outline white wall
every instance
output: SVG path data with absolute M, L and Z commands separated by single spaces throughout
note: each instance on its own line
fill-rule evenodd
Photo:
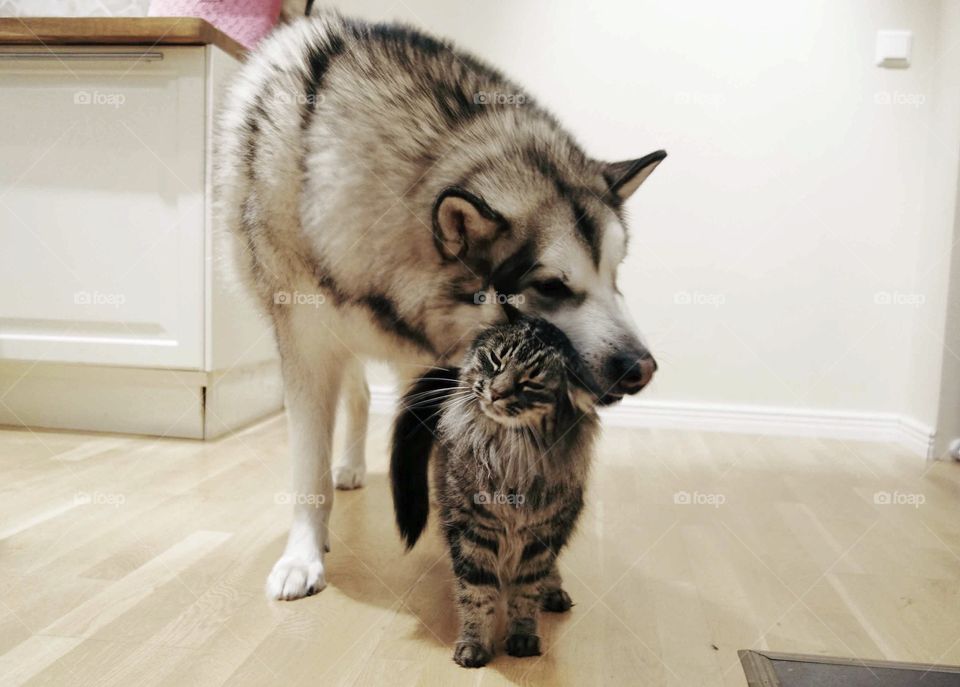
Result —
M 927 193 L 924 220 L 926 231 L 918 236 L 919 248 L 916 264 L 918 288 L 925 289 L 928 296 L 927 306 L 917 310 L 911 331 L 910 368 L 906 394 L 906 414 L 925 420 L 937 417 L 940 386 L 948 380 L 943 377 L 943 362 L 956 363 L 954 359 L 960 352 L 960 342 L 956 338 L 956 324 L 950 334 L 944 333 L 950 285 L 951 249 L 960 238 L 954 231 L 957 210 L 958 178 L 957 173 L 960 162 L 960 3 L 950 0 L 943 0 L 938 18 L 938 46 L 935 68 L 929 76 L 928 87 L 932 94 L 929 120 L 926 124 L 927 171 L 924 182 Z M 960 273 L 953 280 L 954 290 L 960 283 Z M 958 417 L 953 423 L 955 428 L 960 421 Z M 954 298 L 953 307 L 959 307 Z M 941 437 L 941 450 L 945 448 Z
M 512 74 L 564 121 L 593 155 L 610 158 L 637 156 L 662 147 L 671 155 L 630 203 L 633 233 L 631 255 L 622 270 L 621 285 L 662 367 L 647 399 L 904 414 L 931 426 L 935 424 L 945 297 L 960 144 L 959 65 L 947 50 L 957 44 L 944 24 L 958 12 L 951 2 L 931 0 L 805 0 L 789 3 L 760 0 L 609 0 L 602 2 L 507 0 L 473 3 L 438 0 L 353 0 L 339 4 L 346 13 L 379 19 L 400 18 L 451 38 Z M 914 31 L 913 67 L 904 71 L 873 66 L 875 32 L 886 27 Z M 706 303 L 682 305 L 683 293 Z
M 938 113 L 937 124 L 942 128 L 930 149 L 940 173 L 935 176 L 941 181 L 937 188 L 943 195 L 942 207 L 946 221 L 950 221 L 948 206 L 951 196 L 956 196 L 952 212 L 953 236 L 941 237 L 939 243 L 931 251 L 933 261 L 949 262 L 949 282 L 946 290 L 945 325 L 942 339 L 934 335 L 939 332 L 939 320 L 928 323 L 934 334 L 923 335 L 927 322 L 915 328 L 920 335 L 916 337 L 915 358 L 924 362 L 924 369 L 917 374 L 923 374 L 926 382 L 937 381 L 937 363 L 941 363 L 936 456 L 944 456 L 952 440 L 960 438 L 960 187 L 950 188 L 945 185 L 951 182 L 949 165 L 956 170 L 960 164 L 957 153 L 960 144 L 957 140 L 956 122 L 960 119 L 960 85 L 956 81 L 956 75 L 960 68 L 960 49 L 944 51 L 941 59 L 943 66 L 939 71 L 943 104 Z M 960 2 L 945 2 L 941 22 L 941 46 L 960 46 Z M 929 404 L 929 399 L 922 393 L 917 402 Z M 939 315 L 936 310 L 931 310 L 927 316 Z M 949 248 L 942 246 L 945 240 L 950 242 Z M 919 413 L 927 412 L 924 407 Z

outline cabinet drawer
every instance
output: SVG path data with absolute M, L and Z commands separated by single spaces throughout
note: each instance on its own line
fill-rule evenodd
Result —
M 54 57 L 46 50 L 0 48 L 0 253 L 0 358 L 196 369 L 203 367 L 205 51 L 203 47 L 53 48 Z

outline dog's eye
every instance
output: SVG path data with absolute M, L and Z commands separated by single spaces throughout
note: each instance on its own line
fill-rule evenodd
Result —
M 557 299 L 571 296 L 572 292 L 568 286 L 559 278 L 554 278 L 532 283 L 534 288 L 539 294 L 544 296 Z

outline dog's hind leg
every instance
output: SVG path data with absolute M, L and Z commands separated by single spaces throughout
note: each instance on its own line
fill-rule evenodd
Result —
M 284 553 L 274 566 L 267 579 L 267 593 L 271 598 L 291 600 L 307 596 L 323 589 L 326 583 L 323 556 L 329 541 L 328 524 L 334 496 L 331 462 L 332 439 L 342 372 L 351 355 L 317 320 L 315 309 L 293 304 L 284 308 L 274 316 L 282 363 L 292 467 L 292 485 L 293 521 Z
M 342 391 L 346 417 L 346 443 L 343 453 L 337 456 L 333 469 L 334 486 L 341 489 L 353 489 L 363 486 L 366 474 L 365 453 L 365 442 L 369 417 L 370 396 L 363 361 L 352 359 L 344 370 L 343 387 Z

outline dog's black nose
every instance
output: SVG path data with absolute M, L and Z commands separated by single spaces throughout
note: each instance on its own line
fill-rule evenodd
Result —
M 608 364 L 610 377 L 614 382 L 613 393 L 620 395 L 633 394 L 638 392 L 646 386 L 651 380 L 658 367 L 654 358 L 647 351 L 640 355 L 621 353 L 612 357 Z

